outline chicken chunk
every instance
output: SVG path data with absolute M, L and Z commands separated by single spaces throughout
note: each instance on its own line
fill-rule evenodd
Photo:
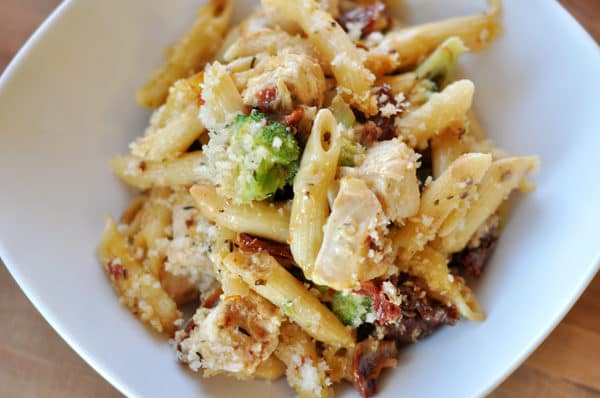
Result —
M 262 54 L 274 56 L 279 54 L 284 50 L 290 53 L 305 55 L 318 59 L 319 55 L 309 41 L 297 35 L 291 35 L 283 31 L 264 28 L 260 30 L 249 32 L 239 37 L 227 50 L 224 55 L 225 61 L 230 62 L 240 58 Z
M 198 309 L 187 328 L 176 333 L 177 355 L 179 360 L 188 364 L 192 370 L 196 371 L 200 369 L 204 369 L 204 376 L 210 376 L 221 373 L 234 374 L 238 377 L 251 377 L 261 363 L 271 356 L 279 342 L 279 330 L 281 323 L 281 317 L 277 308 L 259 296 L 253 293 L 244 296 L 232 295 L 224 297 L 217 306 L 211 309 L 203 308 Z
M 366 281 L 385 274 L 389 266 L 391 249 L 389 240 L 386 236 L 388 232 L 387 226 L 389 222 L 383 211 L 381 206 L 375 195 L 367 186 L 363 180 L 350 176 L 341 178 L 339 191 L 333 204 L 331 213 L 325 225 L 323 242 L 316 260 L 312 278 L 315 283 L 326 285 L 337 290 L 352 288 L 362 281 Z
M 322 105 L 326 88 L 325 78 L 322 69 L 316 60 L 307 56 L 290 53 L 285 53 L 281 55 L 271 57 L 259 66 L 260 70 L 258 74 L 248 80 L 247 87 L 242 94 L 245 105 L 266 111 L 287 112 L 300 105 L 318 106 Z
M 186 200 L 174 206 L 172 220 L 173 240 L 169 241 L 166 247 L 167 260 L 161 274 L 161 282 L 178 303 L 184 303 L 195 297 L 199 291 L 201 296 L 207 296 L 218 287 L 213 264 L 209 257 L 210 252 L 216 236 L 216 226 L 207 219 L 194 207 L 191 196 L 186 195 Z
M 391 221 L 398 222 L 417 213 L 420 201 L 419 182 L 416 173 L 418 155 L 404 143 L 397 139 L 387 141 L 377 142 L 369 149 L 362 164 L 356 168 L 343 168 L 341 174 L 361 178 L 375 194 L 380 201 L 386 215 Z

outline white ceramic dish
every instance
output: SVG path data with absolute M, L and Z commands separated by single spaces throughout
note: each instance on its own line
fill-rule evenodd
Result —
M 129 396 L 232 396 L 243 391 L 246 397 L 286 396 L 292 393 L 284 383 L 243 383 L 224 378 L 203 380 L 179 367 L 167 345 L 147 332 L 118 302 L 93 254 L 107 213 L 118 214 L 124 208 L 129 192 L 108 172 L 107 158 L 126 149 L 126 143 L 143 131 L 148 115 L 134 104 L 133 93 L 159 62 L 162 50 L 192 20 L 192 12 L 201 0 L 179 0 L 176 5 L 160 0 L 74 0 L 64 3 L 27 43 L 0 80 L 0 254 L 14 277 L 45 318 L 78 353 L 115 386 Z M 506 0 L 504 18 L 505 33 L 489 52 L 467 57 L 462 71 L 476 83 L 476 107 L 493 140 L 513 154 L 540 154 L 543 166 L 537 180 L 539 189 L 519 202 L 476 294 L 490 317 L 482 324 L 461 322 L 402 352 L 398 369 L 386 374 L 380 397 L 405 396 L 477 396 L 493 388 L 539 344 L 572 305 L 597 270 L 600 250 L 595 232 L 600 221 L 600 184 L 597 150 L 600 146 L 600 55 L 597 45 L 556 2 Z M 419 1 L 413 18 L 419 21 L 465 12 L 466 1 Z M 357 396 L 349 390 L 343 390 L 342 396 Z M 241 14 L 250 7 L 246 4 L 237 10 Z

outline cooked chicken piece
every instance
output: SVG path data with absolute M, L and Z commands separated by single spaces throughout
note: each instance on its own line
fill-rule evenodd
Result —
M 272 25 L 277 26 L 286 31 L 292 33 L 300 33 L 302 28 L 294 21 L 286 18 L 276 9 L 269 3 L 262 2 L 262 7 L 264 10 L 265 14 L 269 19 Z M 338 18 L 340 13 L 339 6 L 339 0 L 317 0 L 317 3 L 334 18 Z
M 201 85 L 203 104 L 200 106 L 199 117 L 204 126 L 210 131 L 217 131 L 222 129 L 226 125 L 232 122 L 236 115 L 245 112 L 243 101 L 229 70 L 223 65 L 216 61 L 211 64 L 206 64 L 204 72 L 204 81 Z
M 391 221 L 398 222 L 405 218 L 415 215 L 418 211 L 420 202 L 419 181 L 416 174 L 418 155 L 404 143 L 397 139 L 379 142 L 370 147 L 362 164 L 356 168 L 343 168 L 340 174 L 354 176 L 362 179 L 375 194 L 380 201 L 386 215 Z
M 278 309 L 258 295 L 250 292 L 247 296 L 230 295 L 223 298 L 216 307 L 211 309 L 199 308 L 186 329 L 177 332 L 176 337 L 178 359 L 188 364 L 192 370 L 204 369 L 204 376 L 210 376 L 221 373 L 235 373 L 237 377 L 251 376 L 260 364 L 268 358 L 273 353 L 279 342 L 279 330 L 281 323 L 281 317 Z
M 209 255 L 215 239 L 217 227 L 202 215 L 194 206 L 191 196 L 186 193 L 185 200 L 173 206 L 172 220 L 173 240 L 169 242 L 166 248 L 167 260 L 160 276 L 161 282 L 170 295 L 179 303 L 183 303 L 195 297 L 199 291 L 201 296 L 209 295 L 218 285 L 212 261 L 210 260 Z
M 291 35 L 282 30 L 263 29 L 250 32 L 238 38 L 227 50 L 224 55 L 224 61 L 231 62 L 237 59 L 258 54 L 277 55 L 285 49 L 287 52 L 297 54 L 304 54 L 316 59 L 320 56 L 308 40 L 296 35 Z
M 286 322 L 281 325 L 280 342 L 274 354 L 286 365 L 286 375 L 289 385 L 298 393 L 298 397 L 305 398 L 333 398 L 333 389 L 331 386 L 331 381 L 327 375 L 327 363 L 319 354 L 314 340 L 295 323 Z
M 304 55 L 285 53 L 281 55 L 271 57 L 259 66 L 259 73 L 248 80 L 247 87 L 242 94 L 245 105 L 267 111 L 277 111 L 281 112 L 290 111 L 297 105 L 321 106 L 326 88 L 324 74 L 318 63 L 313 59 Z
M 197 299 L 199 294 L 198 288 L 192 284 L 187 276 L 175 275 L 167 271 L 164 268 L 159 271 L 158 279 L 159 278 L 161 286 L 164 290 L 175 302 L 179 306 L 180 306 L 193 301 Z
M 324 236 L 321 248 L 316 259 L 312 278 L 315 283 L 329 286 L 337 290 L 352 288 L 362 281 L 366 281 L 385 274 L 389 266 L 390 260 L 389 255 L 391 250 L 390 241 L 386 236 L 388 231 L 387 226 L 389 222 L 383 211 L 381 206 L 375 195 L 367 186 L 363 180 L 348 176 L 341 179 L 339 192 L 333 204 L 331 213 L 324 228 Z

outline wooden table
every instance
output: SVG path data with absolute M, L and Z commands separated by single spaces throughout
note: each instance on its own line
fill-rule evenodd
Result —
M 119 397 L 119 393 L 84 362 L 50 327 L 22 293 L 4 267 L 0 265 L 0 397 L 78 397 L 82 396 L 105 397 Z M 494 397 L 600 397 L 600 273 L 566 317 L 534 354 L 490 396 Z M 2 0 L 0 7 L 0 73 L 25 40 L 60 1 L 56 0 Z M 564 4 L 596 39 L 600 42 L 600 0 L 561 0 Z

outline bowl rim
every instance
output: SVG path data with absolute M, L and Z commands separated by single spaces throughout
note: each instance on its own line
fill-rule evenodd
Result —
M 105 367 L 98 363 L 85 347 L 79 344 L 76 338 L 46 306 L 43 299 L 30 286 L 21 273 L 18 263 L 10 254 L 10 250 L 0 239 L 0 257 L 9 273 L 16 282 L 21 290 L 36 309 L 68 346 L 72 349 L 95 371 L 105 380 L 126 396 L 136 396 L 134 389 L 123 379 L 112 371 L 109 367 Z M 576 289 L 569 299 L 564 301 L 560 309 L 541 326 L 529 343 L 523 346 L 520 353 L 504 366 L 503 370 L 495 375 L 490 375 L 486 381 L 481 383 L 477 396 L 486 396 L 499 386 L 503 382 L 539 347 L 548 336 L 559 324 L 583 293 L 600 269 L 600 249 L 586 272 L 581 274 Z M 0 96 L 14 74 L 26 60 L 27 55 L 37 47 L 41 38 L 62 18 L 66 11 L 76 3 L 89 0 L 63 0 L 46 18 L 25 42 L 12 59 L 0 76 Z M 582 45 L 599 47 L 587 30 L 557 1 L 545 3 L 547 7 L 555 7 L 565 21 L 570 25 L 570 29 L 577 30 L 579 41 Z

